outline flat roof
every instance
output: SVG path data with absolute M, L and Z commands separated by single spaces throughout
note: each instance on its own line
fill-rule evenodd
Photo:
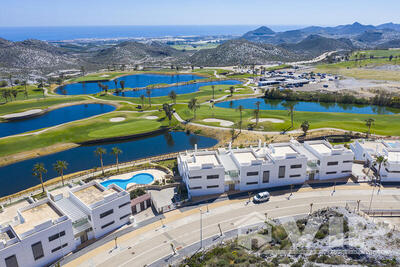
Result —
M 290 145 L 287 145 L 283 146 L 273 146 L 273 150 L 271 150 L 271 155 L 275 157 L 285 157 L 287 153 L 288 154 L 298 153 L 297 151 L 293 149 Z
M 201 164 L 199 165 L 206 164 L 210 164 L 219 165 L 219 162 L 215 154 L 209 154 L 205 155 L 195 155 L 195 164 Z
M 42 203 L 43 204 L 29 208 L 25 210 L 21 211 L 21 214 L 24 219 L 24 222 L 20 224 L 13 227 L 17 234 L 21 234 L 26 232 L 32 229 L 36 226 L 49 220 L 55 220 L 61 217 L 63 215 L 49 202 Z
M 400 152 L 394 151 L 389 151 L 388 154 L 388 161 L 391 162 L 400 162 Z
M 325 144 L 326 143 L 318 143 L 316 144 L 310 144 L 310 148 L 311 147 L 319 153 L 321 154 L 330 153 L 331 153 L 332 149 Z
M 14 238 L 15 236 L 11 229 L 8 229 L 4 232 L 0 233 L 0 241 L 4 241 L 6 242 Z
M 77 197 L 85 204 L 89 206 L 94 203 L 98 202 L 104 199 L 104 196 L 112 193 L 117 192 L 114 188 L 111 187 L 111 188 L 104 190 L 94 183 L 93 185 L 83 188 L 73 192 L 73 194 Z
M 372 150 L 375 155 L 378 151 L 378 153 L 382 153 L 385 146 L 382 142 L 370 141 L 366 141 L 358 143 L 365 149 Z
M 249 151 L 245 152 L 235 152 L 237 151 L 233 152 L 233 153 L 235 157 L 240 164 L 245 163 L 243 164 L 251 163 L 251 161 L 256 160 L 256 158 L 253 153 Z

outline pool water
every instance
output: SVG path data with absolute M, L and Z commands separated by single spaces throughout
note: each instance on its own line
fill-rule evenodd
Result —
M 114 184 L 120 187 L 125 190 L 126 190 L 127 185 L 131 183 L 140 184 L 149 184 L 153 182 L 154 180 L 154 176 L 150 174 L 146 173 L 141 173 L 133 176 L 129 179 L 111 179 L 100 183 L 105 187 L 108 187 L 109 185 Z

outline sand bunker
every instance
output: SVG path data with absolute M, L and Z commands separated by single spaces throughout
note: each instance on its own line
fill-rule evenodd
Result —
M 113 118 L 112 118 L 108 121 L 113 122 L 121 122 L 127 119 L 123 117 L 115 117 Z
M 159 118 L 156 116 L 146 116 L 145 118 L 149 120 L 155 120 Z
M 230 121 L 218 119 L 212 118 L 206 118 L 208 119 L 203 119 L 204 122 L 215 122 L 220 123 L 220 126 L 228 127 L 233 125 L 234 123 Z
M 259 122 L 264 122 L 279 123 L 284 123 L 284 121 L 279 119 L 269 118 L 261 118 L 260 117 Z M 256 119 L 252 119 L 251 122 L 255 123 L 256 121 Z
M 40 109 L 31 109 L 33 110 L 24 111 L 24 112 L 8 114 L 1 116 L 2 118 L 7 119 L 13 119 L 20 118 L 37 114 L 42 112 L 44 110 Z

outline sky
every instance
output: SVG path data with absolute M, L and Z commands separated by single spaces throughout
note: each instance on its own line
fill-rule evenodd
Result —
M 380 24 L 388 22 L 400 23 L 399 11 L 400 7 L 400 0 L 286 0 L 282 1 L 272 0 L 187 0 L 49 0 L 2 0 L 0 12 L 0 27 L 17 26 L 81 26 L 104 25 L 331 25 L 348 24 L 357 21 L 363 24 Z

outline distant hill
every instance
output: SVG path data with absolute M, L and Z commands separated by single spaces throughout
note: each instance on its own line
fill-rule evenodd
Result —
M 368 43 L 377 42 L 382 39 L 383 35 L 383 33 L 378 31 L 367 31 L 356 37 L 357 41 L 364 42 L 364 43 Z
M 397 31 L 400 31 L 400 24 L 395 24 L 391 22 L 392 23 L 387 23 L 379 25 L 375 28 L 380 29 L 382 30 L 385 29 L 389 29 Z
M 172 60 L 181 56 L 183 56 L 184 52 L 175 49 L 167 45 L 157 42 L 153 42 L 148 44 L 131 41 L 127 41 L 106 49 L 101 50 L 94 55 L 90 60 L 95 63 L 106 64 L 110 64 L 114 63 L 121 64 L 137 64 L 147 62 L 154 62 Z
M 291 61 L 299 59 L 300 57 L 282 48 L 271 45 L 256 43 L 248 41 L 244 39 L 237 39 L 228 41 L 213 49 L 207 49 L 201 50 L 192 55 L 189 60 L 191 63 L 197 66 L 225 66 L 240 65 L 263 64 L 274 61 Z
M 261 26 L 263 27 L 260 27 L 255 30 L 247 32 L 243 37 L 244 38 L 249 40 L 252 39 L 254 40 L 255 39 L 267 37 L 275 34 L 275 32 L 269 28 L 265 26 Z
M 354 22 L 356 23 L 345 25 L 341 25 L 333 27 L 318 27 L 314 26 L 301 29 L 302 32 L 310 34 L 320 34 L 339 35 L 355 35 L 360 34 L 366 31 L 371 31 L 376 30 L 375 26 L 371 25 L 363 25 L 357 22 Z
M 292 44 L 285 44 L 279 45 L 283 48 L 291 52 L 305 55 L 310 58 L 318 56 L 326 52 L 338 50 L 350 50 L 354 49 L 352 42 L 348 39 L 343 38 L 339 39 L 328 38 L 318 35 L 310 35 L 302 41 L 298 43 Z
M 396 39 L 398 40 L 392 40 L 381 44 L 376 47 L 378 49 L 385 49 L 396 48 L 400 48 L 400 39 Z

